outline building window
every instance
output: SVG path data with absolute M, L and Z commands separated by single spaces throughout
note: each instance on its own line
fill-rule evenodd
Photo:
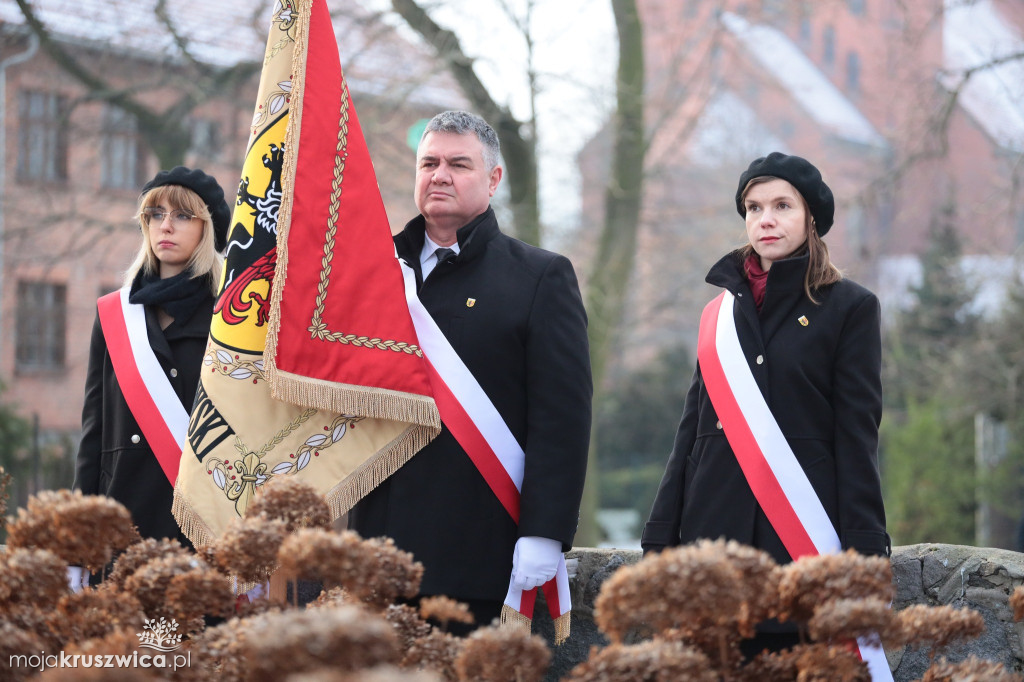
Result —
M 864 16 L 866 11 L 866 4 L 865 0 L 848 0 L 848 8 L 852 15 L 859 16 Z
M 846 74 L 847 88 L 850 93 L 858 93 L 860 89 L 860 64 L 859 55 L 855 52 L 850 51 L 847 56 L 847 70 Z
M 17 293 L 16 344 L 16 368 L 19 372 L 63 369 L 65 364 L 66 296 L 66 285 L 23 280 L 18 282 Z
M 67 101 L 65 97 L 51 92 L 24 90 L 19 95 L 19 122 L 17 178 L 22 181 L 64 182 L 67 177 Z
M 218 158 L 221 150 L 221 134 L 218 122 L 207 119 L 197 118 L 189 121 L 190 137 L 190 154 L 202 160 L 213 161 Z
M 802 45 L 806 46 L 810 45 L 812 38 L 812 28 L 810 18 L 806 16 L 800 18 L 799 27 L 799 40 Z
M 827 25 L 823 31 L 823 58 L 824 64 L 828 67 L 834 66 L 835 60 L 835 31 L 832 25 Z
M 101 172 L 101 183 L 103 187 L 117 189 L 137 189 L 144 181 L 145 158 L 139 141 L 137 121 L 135 117 L 119 107 L 108 104 L 104 112 Z

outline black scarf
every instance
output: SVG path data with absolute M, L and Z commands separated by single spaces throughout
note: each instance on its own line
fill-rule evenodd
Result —
M 175 320 L 182 323 L 189 319 L 201 302 L 210 295 L 209 276 L 191 277 L 191 270 L 187 269 L 181 273 L 166 279 L 161 279 L 158 274 L 146 274 L 141 269 L 133 281 L 130 291 L 129 302 L 133 304 L 156 305 L 162 308 Z

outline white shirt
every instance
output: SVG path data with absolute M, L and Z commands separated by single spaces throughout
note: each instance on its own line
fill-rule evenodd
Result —
M 425 234 L 424 244 L 420 256 L 422 278 L 425 280 L 438 263 L 435 253 L 440 248 L 451 248 L 456 254 L 460 253 L 460 246 L 457 242 L 447 247 L 442 247 L 434 242 Z

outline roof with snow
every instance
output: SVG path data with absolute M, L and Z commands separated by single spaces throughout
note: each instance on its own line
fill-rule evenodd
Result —
M 1024 58 L 1024 40 L 990 0 L 946 0 L 943 27 L 943 57 L 946 73 L 940 81 L 952 91 L 961 84 L 966 74 L 970 74 L 959 95 L 959 103 L 997 144 L 1017 152 L 1024 151 Z
M 735 13 L 723 12 L 721 18 L 724 28 L 738 39 L 738 44 L 746 49 L 750 57 L 775 77 L 807 114 L 826 130 L 845 140 L 877 147 L 887 147 L 886 141 L 859 110 L 782 31 L 767 25 L 752 23 Z
M 772 151 L 790 152 L 787 144 L 762 124 L 755 111 L 738 96 L 729 90 L 723 90 L 712 94 L 695 125 L 687 150 L 687 155 L 691 162 L 698 165 L 740 167 L 753 158 L 766 155 Z
M 461 100 L 450 77 L 440 69 L 429 50 L 421 44 L 407 40 L 390 26 L 352 0 L 328 0 L 345 75 L 353 91 L 374 94 L 394 93 L 398 79 L 407 86 L 406 99 L 416 103 L 450 105 L 455 97 Z M 32 0 L 31 5 L 37 16 L 58 40 L 63 42 L 122 51 L 134 55 L 150 55 L 160 60 L 183 61 L 184 56 L 172 33 L 157 15 L 158 0 Z M 280 0 L 250 3 L 227 0 L 165 0 L 168 23 L 185 42 L 190 56 L 198 61 L 216 67 L 228 67 L 240 63 L 262 59 L 273 13 L 285 11 Z M 0 0 L 0 27 L 15 26 L 27 28 L 25 19 L 15 0 Z

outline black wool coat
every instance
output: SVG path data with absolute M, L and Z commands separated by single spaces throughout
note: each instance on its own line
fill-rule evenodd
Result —
M 765 298 L 759 315 L 743 270 L 742 258 L 736 251 L 720 260 L 707 275 L 708 283 L 725 288 L 737 297 L 734 315 L 741 347 L 759 388 L 836 529 L 843 549 L 852 548 L 866 555 L 888 555 L 889 548 L 877 461 L 877 434 L 882 411 L 880 319 L 879 301 L 871 292 L 846 278 L 815 293 L 818 305 L 808 299 L 802 287 L 808 261 L 805 256 L 775 262 L 769 271 Z M 781 564 L 792 560 L 756 500 L 727 441 L 705 387 L 698 364 L 693 377 L 674 444 L 641 542 L 646 553 L 708 537 L 732 539 L 767 551 Z
M 74 487 L 86 494 L 109 496 L 127 506 L 143 538 L 176 538 L 185 546 L 191 546 L 171 514 L 173 487 L 165 475 L 121 392 L 97 313 L 92 333 L 82 421 L 83 431 L 77 457 Z M 190 413 L 195 398 L 211 323 L 214 299 L 212 294 L 202 300 L 187 320 L 175 320 L 164 330 L 160 330 L 155 307 L 146 305 L 145 312 L 149 342 L 184 409 Z
M 422 283 L 420 257 L 426 226 L 420 215 L 395 237 L 396 252 L 416 271 L 420 300 L 497 409 L 526 454 L 519 528 L 447 428 L 408 462 L 356 505 L 350 513 L 350 526 L 364 537 L 389 536 L 425 566 L 421 594 L 443 594 L 462 599 L 503 600 L 509 585 L 514 545 L 519 536 L 539 536 L 559 540 L 567 551 L 575 534 L 585 475 L 590 428 L 592 391 L 585 312 L 572 265 L 565 257 L 522 243 L 501 233 L 491 208 L 456 233 L 461 250 L 456 259 L 437 266 Z

